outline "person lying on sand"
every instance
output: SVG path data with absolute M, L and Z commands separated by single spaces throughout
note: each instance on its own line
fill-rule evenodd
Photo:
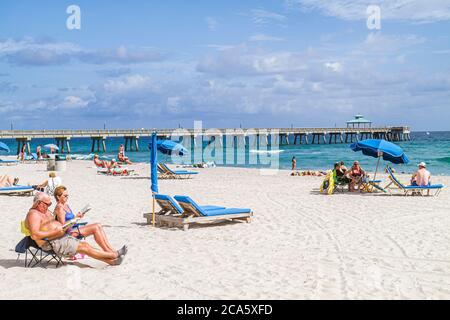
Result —
M 67 229 L 64 228 L 62 223 L 54 219 L 54 217 L 48 209 L 52 204 L 50 196 L 44 193 L 38 192 L 34 198 L 33 204 L 26 217 L 25 222 L 25 226 L 30 232 L 31 237 L 38 245 L 43 250 L 48 251 L 53 250 L 57 255 L 69 257 L 75 256 L 78 253 L 85 254 L 93 258 L 104 262 L 110 265 L 121 265 L 127 252 L 127 247 L 125 246 L 118 250 L 112 252 L 93 248 L 87 242 L 83 242 L 66 233 Z
M 101 160 L 100 160 L 98 155 L 95 155 L 94 158 L 94 162 L 96 166 L 102 168 L 106 168 L 110 170 L 113 168 L 116 168 L 121 166 L 113 159 L 111 161 Z
M 10 187 L 18 184 L 19 178 L 13 178 L 7 175 L 0 175 L 0 188 L 9 187 Z

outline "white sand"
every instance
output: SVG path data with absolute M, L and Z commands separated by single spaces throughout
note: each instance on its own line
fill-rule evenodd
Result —
M 367 299 L 377 298 L 400 299 L 450 299 L 450 190 L 445 189 L 438 198 L 384 196 L 353 194 L 321 195 L 317 193 L 322 177 L 291 177 L 286 170 L 272 176 L 261 175 L 259 170 L 231 168 L 196 169 L 201 173 L 189 181 L 160 180 L 160 193 L 189 195 L 200 203 L 253 208 L 254 216 L 252 223 L 223 223 L 219 225 L 194 227 L 186 232 L 179 229 L 155 228 L 146 225 L 142 213 L 151 211 L 151 200 L 148 165 L 134 165 L 139 177 L 111 177 L 97 175 L 90 162 L 74 161 L 67 164 L 67 171 L 59 174 L 69 189 L 71 207 L 77 211 L 89 202 L 95 208 L 86 215 L 88 222 L 102 222 L 112 244 L 117 247 L 128 244 L 129 252 L 123 265 L 113 268 L 88 258 L 59 268 L 52 267 L 27 269 L 23 267 L 23 256 L 17 263 L 13 249 L 22 236 L 19 231 L 19 225 L 31 204 L 32 198 L 0 196 L 0 207 L 2 211 L 0 253 L 0 298 L 93 299 L 309 299 Z M 0 173 L 20 177 L 22 183 L 35 184 L 45 179 L 47 174 L 45 164 L 23 164 L 18 166 L 0 168 Z M 434 177 L 434 183 L 450 184 L 450 177 Z

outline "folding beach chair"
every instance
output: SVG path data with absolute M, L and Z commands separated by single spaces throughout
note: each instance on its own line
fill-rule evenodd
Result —
M 395 187 L 402 191 L 404 196 L 412 195 L 416 194 L 424 196 L 424 191 L 427 191 L 427 195 L 438 196 L 443 188 L 445 188 L 445 186 L 441 184 L 438 184 L 426 186 L 406 186 L 399 181 L 394 174 L 391 167 L 387 166 L 386 168 L 386 172 L 388 175 L 389 180 L 390 178 L 390 183 L 383 188 L 389 191 L 390 194 L 392 194 L 391 191 L 393 189 L 391 186 Z M 429 192 L 435 190 L 434 195 Z
M 15 251 L 18 255 L 17 260 L 19 260 L 21 254 L 25 254 L 25 259 L 24 263 L 26 268 L 32 268 L 36 266 L 41 265 L 45 268 L 47 267 L 43 264 L 45 261 L 47 266 L 51 261 L 56 261 L 56 268 L 61 265 L 64 265 L 63 261 L 61 256 L 57 255 L 53 250 L 47 251 L 40 248 L 37 244 L 31 237 L 29 231 L 25 226 L 25 221 L 21 221 L 21 232 L 26 236 L 15 246 Z M 30 254 L 31 258 L 28 257 Z M 51 243 L 49 242 L 49 243 L 51 247 Z
M 0 188 L 0 195 L 29 195 L 29 196 L 33 195 L 34 189 L 30 186 L 25 186 L 15 185 L 13 186 Z

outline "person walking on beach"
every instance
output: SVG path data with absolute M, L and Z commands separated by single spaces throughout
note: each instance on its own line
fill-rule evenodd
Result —
M 45 251 L 49 251 L 53 250 L 58 256 L 73 257 L 78 253 L 85 254 L 93 258 L 104 262 L 110 265 L 121 265 L 127 252 L 127 247 L 125 246 L 114 252 L 106 251 L 94 248 L 86 242 L 82 242 L 66 233 L 67 229 L 59 221 L 55 220 L 52 214 L 48 209 L 52 204 L 50 196 L 40 192 L 34 197 L 33 204 L 26 217 L 25 222 L 25 227 L 29 230 L 31 238 L 35 241 L 40 248 Z
M 20 153 L 19 154 L 19 159 L 22 163 L 23 162 L 25 157 L 25 153 L 26 145 L 24 144 L 21 149 Z
M 296 169 L 296 160 L 295 156 L 293 156 L 292 161 L 292 171 L 295 171 Z
M 41 145 L 37 146 L 36 151 L 37 157 L 39 160 L 43 158 L 42 157 L 41 146 L 39 146 Z

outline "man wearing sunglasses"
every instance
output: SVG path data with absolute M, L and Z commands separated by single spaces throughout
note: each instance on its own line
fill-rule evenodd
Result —
M 28 229 L 33 240 L 45 251 L 53 250 L 57 255 L 71 257 L 78 253 L 85 254 L 95 259 L 100 260 L 110 265 L 120 265 L 123 261 L 124 257 L 127 252 L 126 246 L 115 252 L 108 252 L 94 248 L 86 242 L 82 242 L 66 233 L 66 230 L 61 223 L 55 220 L 52 214 L 48 209 L 52 204 L 50 196 L 44 193 L 38 193 L 34 198 L 33 205 L 26 217 L 25 224 Z

